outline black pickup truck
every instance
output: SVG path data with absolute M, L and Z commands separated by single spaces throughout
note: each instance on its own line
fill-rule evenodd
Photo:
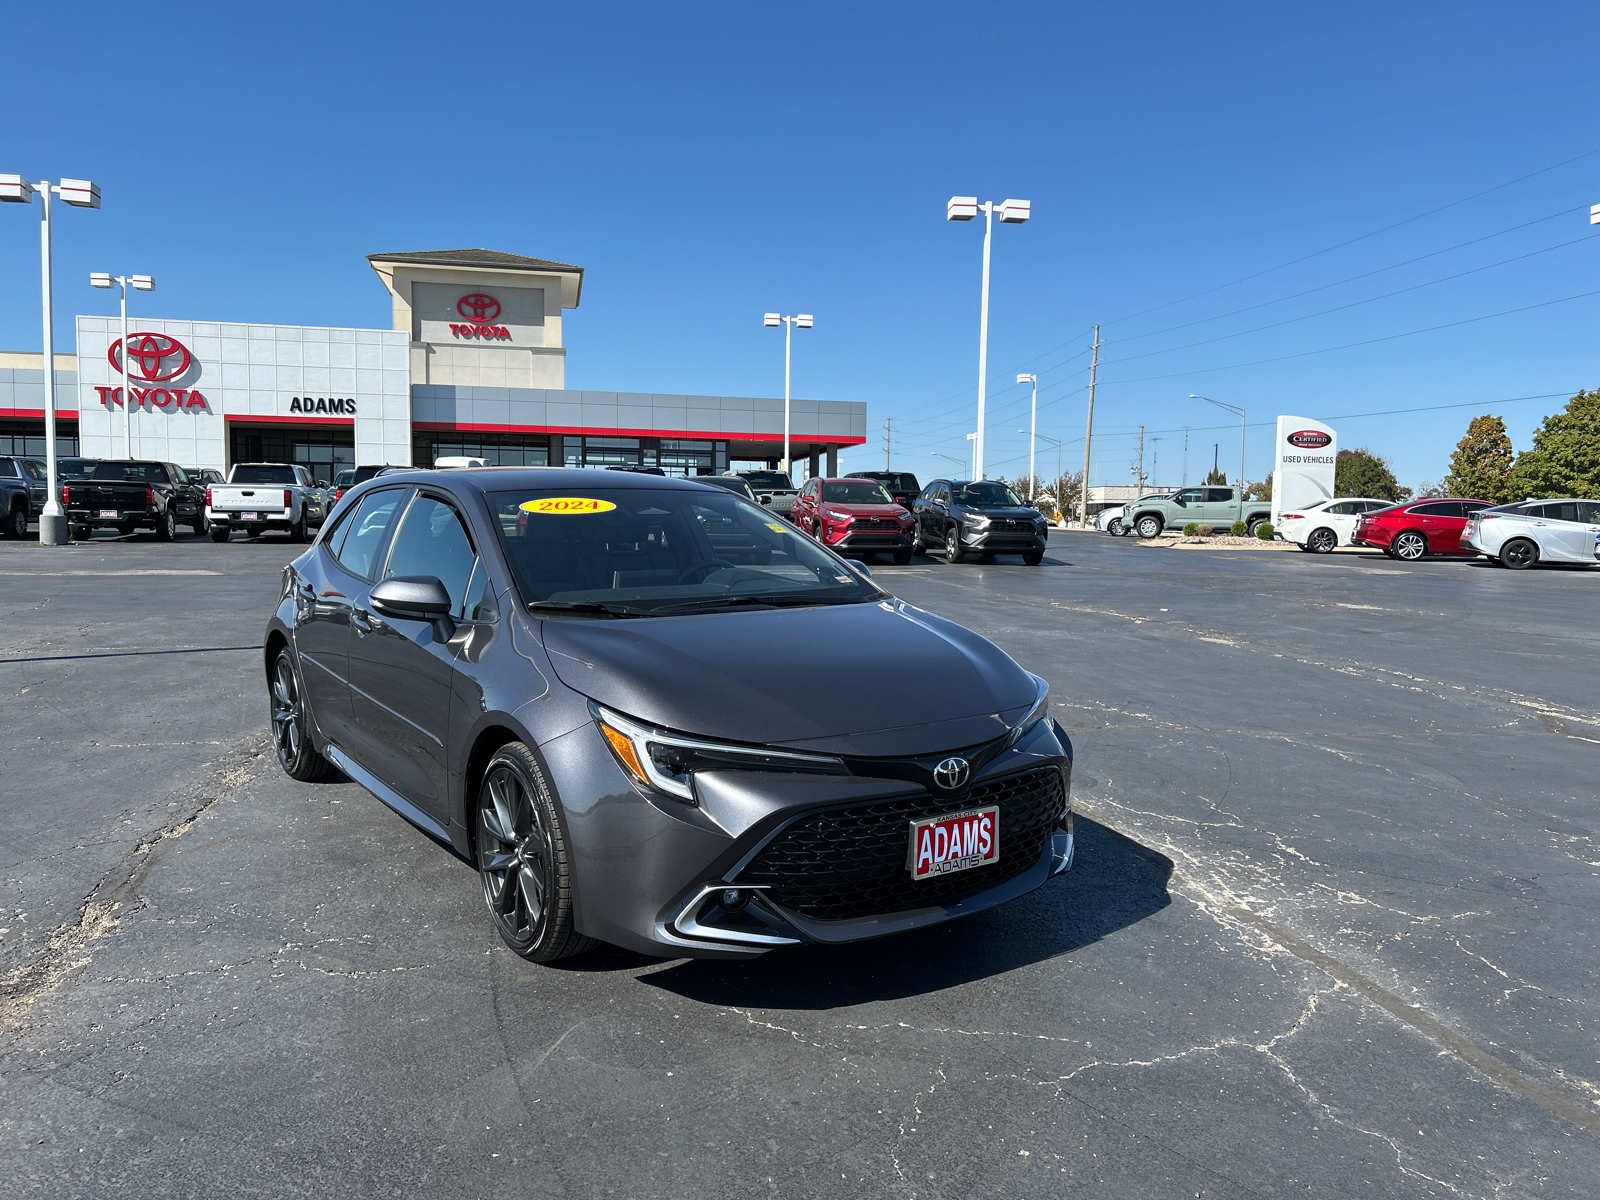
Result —
M 30 520 L 37 519 L 44 507 L 48 491 L 45 465 L 38 460 L 13 456 L 0 456 L 0 535 L 18 540 L 26 537 Z
M 111 527 L 126 535 L 141 527 L 153 529 L 161 540 L 172 541 L 180 524 L 190 525 L 197 534 L 207 531 L 204 492 L 175 464 L 151 461 L 100 460 L 86 478 L 67 480 L 63 485 L 63 500 L 74 540 L 87 540 L 95 527 Z

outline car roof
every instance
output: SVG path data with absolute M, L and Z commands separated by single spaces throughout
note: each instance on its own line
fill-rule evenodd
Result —
M 499 466 L 457 471 L 453 470 L 401 469 L 368 482 L 382 480 L 384 484 L 410 483 L 438 485 L 446 480 L 456 490 L 483 493 L 521 488 L 590 490 L 691 490 L 700 485 L 691 479 L 600 470 L 557 467 Z

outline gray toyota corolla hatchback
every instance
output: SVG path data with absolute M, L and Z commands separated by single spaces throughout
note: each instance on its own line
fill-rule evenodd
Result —
M 313 547 L 284 569 L 280 599 L 265 633 L 265 663 L 277 755 L 291 777 L 313 781 L 339 769 L 411 821 L 477 864 L 490 914 L 508 945 L 530 960 L 553 961 L 603 941 L 662 956 L 751 957 L 781 945 L 853 942 L 973 913 L 1031 890 L 1071 865 L 1070 741 L 1049 715 L 1047 685 L 981 636 L 885 594 L 869 577 L 768 511 L 727 490 L 651 476 L 534 467 L 384 475 L 347 493 Z

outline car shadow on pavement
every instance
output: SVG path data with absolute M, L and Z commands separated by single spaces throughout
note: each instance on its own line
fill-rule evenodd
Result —
M 808 1010 L 829 1009 L 930 993 L 998 975 L 1078 950 L 1161 911 L 1171 903 L 1167 885 L 1173 865 L 1168 858 L 1080 814 L 1076 819 L 1075 865 L 1068 873 L 1007 904 L 938 927 L 839 947 L 808 946 L 774 951 L 754 961 L 690 960 L 639 976 L 639 981 L 709 1005 Z M 646 960 L 628 956 L 628 964 L 604 952 L 574 961 L 596 969 L 635 969 Z

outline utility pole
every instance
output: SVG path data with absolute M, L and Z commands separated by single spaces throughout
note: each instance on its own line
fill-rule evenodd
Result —
M 1083 527 L 1088 528 L 1089 481 L 1093 416 L 1097 375 L 1098 353 L 1100 342 L 1098 323 L 1094 328 L 1094 338 L 1089 387 L 1088 410 L 1086 430 L 1084 464 L 1081 491 L 1080 523 Z
M 1138 486 L 1141 494 L 1144 490 L 1145 485 L 1144 462 L 1144 428 L 1143 424 L 1139 428 L 1139 452 L 1137 473 L 1138 477 Z
M 1182 487 L 1187 487 L 1187 458 L 1189 447 L 1189 427 L 1185 427 L 1184 432 L 1184 454 L 1183 458 Z
M 891 418 L 886 418 L 885 423 L 885 433 L 884 437 L 885 447 L 885 471 L 890 471 L 891 445 Z
M 1152 437 L 1152 464 L 1151 477 L 1153 481 L 1159 479 L 1159 445 L 1160 437 Z M 1159 487 L 1159 484 L 1153 483 L 1152 486 Z
M 1218 453 L 1219 443 L 1214 443 L 1214 463 L 1212 477 L 1214 478 L 1218 472 Z

